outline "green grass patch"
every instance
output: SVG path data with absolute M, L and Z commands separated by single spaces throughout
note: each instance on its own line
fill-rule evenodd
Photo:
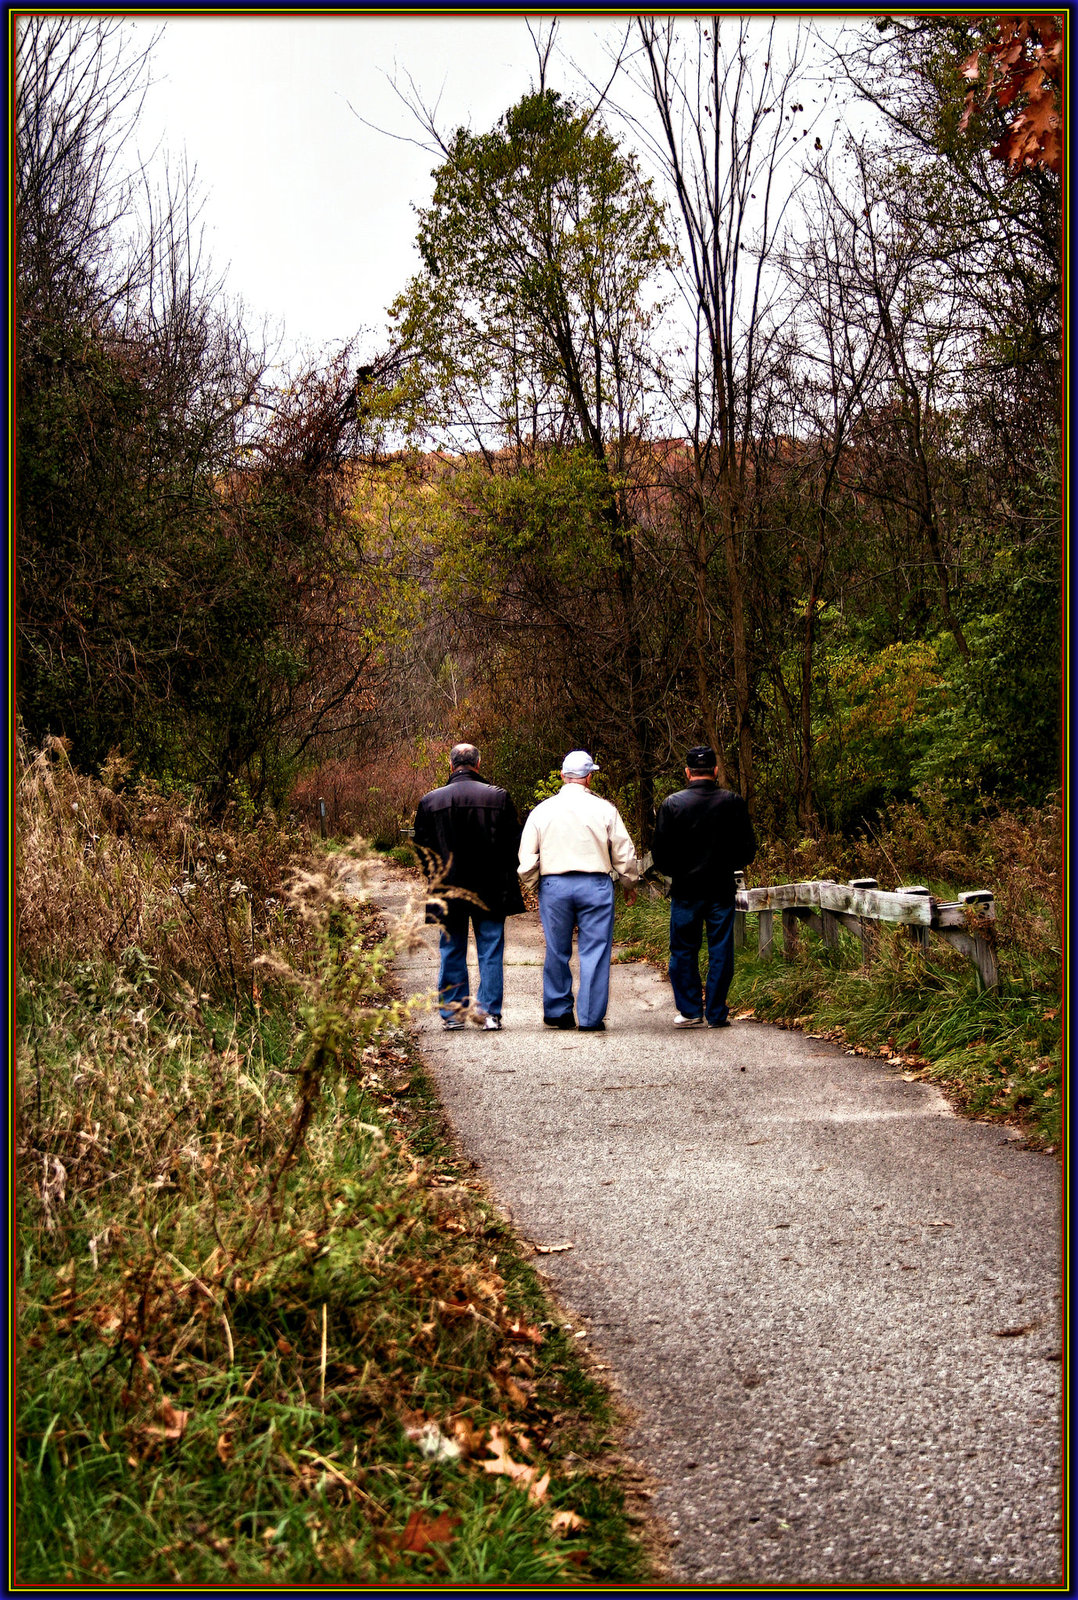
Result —
M 41 964 L 19 981 L 16 1578 L 20 1584 L 219 1584 L 382 1583 L 538 1586 L 646 1580 L 649 1568 L 612 1466 L 617 1420 L 609 1395 L 589 1377 L 558 1315 L 508 1229 L 454 1155 L 444 1117 L 409 1036 L 403 1004 L 385 989 L 395 944 L 370 910 L 341 904 L 316 874 L 295 887 L 297 914 L 315 926 L 306 959 L 271 957 L 253 1008 L 237 1011 L 193 991 L 183 1003 L 145 965 L 86 961 L 61 973 Z
M 746 948 L 738 953 L 729 1001 L 733 1011 L 749 1011 L 758 1018 L 826 1034 L 865 1054 L 900 1055 L 908 1069 L 934 1082 L 968 1115 L 1015 1124 L 1037 1148 L 1058 1148 L 1061 1137 L 1062 1051 L 1058 970 L 1035 966 L 1017 949 L 1001 947 L 999 988 L 982 989 L 971 963 L 945 944 L 931 939 L 926 953 L 900 928 L 882 928 L 873 960 L 865 968 L 859 941 L 841 932 L 839 951 L 831 951 L 803 925 L 795 959 L 784 961 L 776 916 L 775 952 L 765 961 L 757 953 L 757 918 L 746 916 Z M 625 958 L 649 960 L 664 966 L 668 955 L 669 903 L 641 897 L 632 908 L 619 901 L 615 937 L 625 945 Z M 939 885 L 945 899 L 952 893 Z

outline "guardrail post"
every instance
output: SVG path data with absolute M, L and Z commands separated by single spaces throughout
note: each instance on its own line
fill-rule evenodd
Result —
M 909 929 L 911 938 L 922 950 L 927 951 L 929 942 L 929 931 L 926 926 L 916 925 L 911 925 Z M 896 892 L 900 894 L 930 898 L 931 892 L 926 886 L 915 885 L 899 887 Z
M 998 986 L 999 977 L 996 953 L 992 943 L 971 927 L 972 958 L 982 985 L 986 988 Z M 994 919 L 994 897 L 990 891 L 978 890 L 958 894 L 960 903 L 978 912 L 987 919 Z
M 320 836 L 324 839 L 326 838 L 326 809 L 324 797 L 319 797 L 318 803 Z
M 733 944 L 735 950 L 743 949 L 745 944 L 745 912 L 735 910 L 733 928 Z M 735 892 L 745 889 L 745 877 L 742 871 L 734 871 Z
M 770 959 L 773 954 L 773 931 L 774 915 L 772 911 L 762 909 L 758 914 L 758 953 L 761 958 Z
M 862 965 L 867 968 L 874 958 L 878 942 L 878 925 L 872 919 L 862 916 L 860 920 L 862 952 Z M 856 880 L 849 880 L 849 887 L 858 890 L 878 890 L 879 886 L 878 880 L 874 878 L 864 878 Z
M 793 961 L 799 947 L 799 918 L 796 910 L 792 908 L 784 908 L 781 913 L 783 934 L 783 956 L 786 961 Z

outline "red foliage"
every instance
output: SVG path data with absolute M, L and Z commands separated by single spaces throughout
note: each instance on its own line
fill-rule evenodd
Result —
M 1024 167 L 1040 166 L 1061 174 L 1063 141 L 1062 96 L 1063 37 L 1061 18 L 1041 14 L 997 17 L 998 39 L 970 55 L 960 71 L 972 85 L 981 78 L 981 61 L 984 56 L 987 74 L 981 105 L 986 107 L 992 99 L 1003 109 L 1022 102 L 1002 138 L 989 153 L 1008 164 L 1014 172 Z M 976 89 L 970 87 L 959 131 L 968 127 L 976 102 Z

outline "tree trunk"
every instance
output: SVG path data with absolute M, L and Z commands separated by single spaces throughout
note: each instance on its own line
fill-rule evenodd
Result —
M 708 647 L 710 634 L 707 595 L 708 556 L 706 523 L 702 493 L 695 512 L 697 522 L 695 546 L 692 559 L 695 590 L 695 624 L 694 641 L 695 673 L 701 724 L 707 741 L 715 753 L 720 786 L 729 787 L 729 779 L 718 725 L 709 669 Z
M 753 740 L 750 718 L 750 694 L 743 583 L 737 547 L 737 518 L 735 506 L 730 502 L 724 521 L 724 547 L 728 595 L 730 605 L 737 721 L 738 787 L 745 801 L 751 804 L 754 788 Z

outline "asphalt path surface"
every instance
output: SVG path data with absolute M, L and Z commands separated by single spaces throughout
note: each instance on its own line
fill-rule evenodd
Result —
M 419 1040 L 463 1149 L 528 1242 L 573 1248 L 536 1257 L 561 1305 L 637 1418 L 626 1447 L 659 1481 L 652 1505 L 672 1533 L 672 1582 L 693 1585 L 1058 1585 L 1062 1584 L 1061 1425 L 1061 1182 L 1058 1164 L 999 1127 L 957 1118 L 938 1091 L 883 1060 L 850 1056 L 829 1042 L 746 1019 L 725 1030 L 675 1030 L 669 985 L 647 964 L 614 962 L 606 1034 L 551 1031 L 541 1024 L 542 933 L 533 914 L 508 920 L 504 1030 L 443 1033 L 436 1010 L 419 1017 Z M 412 991 L 437 985 L 436 933 L 428 948 L 401 961 L 399 978 Z M 382 870 L 373 895 L 390 913 L 404 894 L 401 876 Z

